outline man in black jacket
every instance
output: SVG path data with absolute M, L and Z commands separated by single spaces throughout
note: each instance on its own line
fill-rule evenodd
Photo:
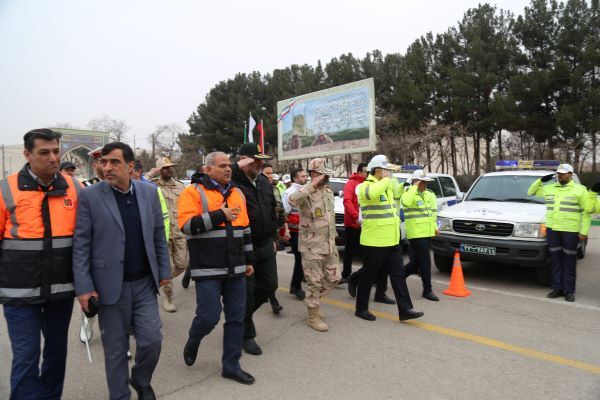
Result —
M 275 200 L 272 187 L 267 178 L 261 174 L 261 168 L 264 160 L 273 158 L 262 153 L 256 143 L 244 143 L 238 151 L 239 161 L 232 165 L 232 180 L 242 191 L 245 196 L 252 234 L 255 264 L 254 265 L 254 275 L 247 277 L 247 295 L 244 338 L 243 346 L 246 353 L 256 355 L 262 354 L 262 350 L 255 341 L 256 331 L 253 321 L 253 313 L 277 290 L 278 284 L 276 256 L 277 226 L 277 218 L 275 208 Z

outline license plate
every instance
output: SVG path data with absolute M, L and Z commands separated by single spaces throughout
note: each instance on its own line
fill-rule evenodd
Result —
M 466 244 L 461 244 L 460 249 L 461 252 L 480 254 L 495 256 L 496 254 L 496 248 L 492 247 L 479 246 Z

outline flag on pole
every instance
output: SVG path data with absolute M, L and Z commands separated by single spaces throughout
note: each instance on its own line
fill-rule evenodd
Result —
M 259 124 L 258 127 L 258 131 L 260 134 L 260 145 L 261 153 L 264 154 L 265 154 L 264 140 L 264 133 L 263 120 L 261 119 Z
M 249 116 L 248 127 L 248 142 L 254 142 L 253 139 L 253 131 L 256 125 L 256 123 L 251 114 L 250 112 Z

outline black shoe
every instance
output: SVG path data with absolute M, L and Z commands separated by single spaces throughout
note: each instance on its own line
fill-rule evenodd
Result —
M 279 315 L 283 308 L 280 304 L 275 298 L 274 300 L 270 300 L 272 311 L 275 315 Z
M 338 285 L 340 285 L 349 283 L 349 278 L 347 277 L 342 277 L 338 283 Z
M 410 309 L 399 315 L 399 320 L 402 321 L 418 318 L 422 317 L 424 314 L 423 312 L 419 312 L 414 310 L 415 309 Z
M 197 356 L 198 350 L 198 346 L 195 346 L 190 343 L 190 340 L 188 340 L 184 348 L 183 355 L 185 364 L 189 366 L 191 366 L 195 363 Z
M 306 295 L 304 291 L 300 288 L 296 289 L 297 288 L 291 288 L 290 290 L 290 294 L 295 295 L 296 299 L 301 301 L 305 299 Z
M 351 279 L 348 279 L 348 293 L 349 293 L 351 297 L 355 298 L 356 297 L 357 285 L 354 283 L 353 283 Z
M 137 386 L 133 381 L 131 377 L 129 380 L 130 385 L 135 389 L 136 393 L 137 391 L 138 400 L 156 400 L 156 397 L 152 388 L 150 385 L 143 387 Z
M 182 287 L 186 290 L 189 286 L 191 278 L 191 272 L 189 268 L 186 268 L 184 275 L 182 279 Z
M 240 370 L 233 372 L 227 372 L 223 371 L 221 376 L 227 379 L 231 379 L 236 381 L 239 383 L 249 385 L 253 384 L 255 382 L 255 378 L 253 376 L 246 372 L 240 369 Z
M 554 289 L 546 296 L 549 298 L 556 298 L 561 297 L 564 295 L 562 291 L 563 290 L 558 289 Z
M 573 302 L 575 301 L 575 297 L 573 293 L 566 293 L 565 296 L 565 300 L 568 302 Z
M 428 291 L 424 291 L 422 295 L 422 297 L 431 301 L 439 301 L 439 298 L 430 290 Z
M 396 303 L 397 302 L 384 294 L 383 296 L 377 296 L 374 298 L 374 302 L 382 303 L 385 304 L 395 305 Z
M 365 320 L 370 321 L 375 321 L 376 319 L 376 317 L 371 313 L 367 310 L 363 310 L 365 311 L 355 311 L 355 316 L 356 316 Z
M 257 344 L 253 338 L 245 338 L 243 341 L 243 347 L 246 353 L 253 355 L 260 355 L 262 354 L 262 350 L 258 344 Z

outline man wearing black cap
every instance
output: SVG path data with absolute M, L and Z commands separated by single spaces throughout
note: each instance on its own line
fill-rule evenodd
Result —
M 258 355 L 262 354 L 262 350 L 255 341 L 256 331 L 253 321 L 253 313 L 277 290 L 278 284 L 276 259 L 277 223 L 277 217 L 275 209 L 275 200 L 272 187 L 267 178 L 260 173 L 264 161 L 273 158 L 261 153 L 259 146 L 255 143 L 244 143 L 238 151 L 239 161 L 233 164 L 232 181 L 239 186 L 245 196 L 252 234 L 255 263 L 254 268 L 254 275 L 247 277 L 247 299 L 243 348 L 249 354 Z
M 66 161 L 62 163 L 61 164 L 59 170 L 63 173 L 70 176 L 74 177 L 75 175 L 75 171 L 76 167 L 72 162 Z

